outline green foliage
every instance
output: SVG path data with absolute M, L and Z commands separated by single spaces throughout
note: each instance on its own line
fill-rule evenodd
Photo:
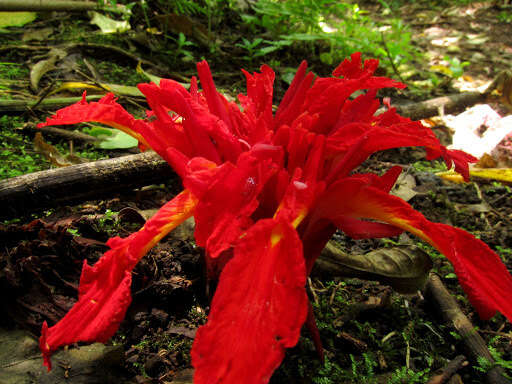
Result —
M 47 160 L 33 149 L 32 135 L 26 135 L 26 131 L 20 129 L 24 122 L 23 117 L 9 116 L 5 115 L 0 117 L 0 179 L 4 179 L 19 176 L 25 174 L 48 169 L 50 166 Z M 95 150 L 87 149 L 79 151 L 75 151 L 74 155 L 92 160 L 96 160 L 102 157 L 102 154 Z M 55 145 L 61 153 L 67 153 L 69 149 L 66 142 L 65 145 Z
M 462 62 L 456 57 L 451 57 L 447 55 L 444 58 L 445 65 L 437 65 L 430 67 L 433 72 L 429 72 L 429 79 L 432 86 L 437 87 L 444 85 L 450 82 L 451 80 L 460 78 L 464 73 L 464 68 L 471 63 L 467 61 Z
M 66 231 L 72 235 L 75 236 L 80 236 L 79 230 L 75 228 L 67 228 Z
M 444 59 L 449 63 L 448 67 L 451 73 L 451 76 L 455 79 L 456 79 L 462 76 L 464 72 L 464 68 L 469 65 L 470 65 L 470 62 L 466 61 L 462 62 L 456 57 L 444 56 Z
M 173 36 L 166 35 L 166 38 L 173 40 L 177 44 L 172 50 L 166 51 L 172 55 L 175 61 L 179 59 L 186 62 L 191 62 L 196 61 L 193 52 L 186 48 L 197 46 L 196 44 L 186 39 L 186 35 L 180 32 L 177 38 L 171 37 Z
M 507 248 L 500 246 L 496 246 L 496 250 L 497 252 L 500 256 L 503 262 L 506 263 L 511 259 L 512 259 L 512 250 L 511 248 Z
M 488 348 L 491 355 L 494 360 L 494 363 L 481 356 L 477 357 L 478 366 L 475 367 L 476 370 L 481 372 L 486 373 L 491 369 L 496 366 L 504 368 L 506 378 L 512 380 L 512 360 L 508 360 L 503 358 L 503 353 L 498 350 L 494 345 L 498 342 L 499 336 L 492 338 L 489 342 Z
M 501 11 L 498 15 L 498 20 L 501 22 L 508 23 L 512 23 L 512 12 L 508 11 Z
M 31 144 L 23 135 L 15 130 L 21 126 L 23 121 L 20 117 L 12 117 L 5 115 L 0 118 L 0 179 L 9 178 L 36 171 L 41 170 L 41 165 L 45 163 L 39 154 L 34 151 Z
M 0 79 L 8 79 L 13 80 L 20 79 L 28 77 L 29 72 L 28 68 L 21 64 L 8 62 L 0 62 Z
M 344 371 L 339 365 L 334 362 L 332 362 L 326 357 L 323 367 L 319 370 L 317 375 L 312 379 L 313 383 L 318 384 L 333 384 L 341 381 L 344 376 L 345 376 Z
M 95 225 L 95 229 L 99 232 L 105 232 L 111 236 L 115 235 L 119 229 L 119 222 L 117 218 L 118 212 L 115 212 L 107 208 L 104 214 L 98 221 L 97 225 Z
M 447 168 L 445 163 L 441 161 L 436 160 L 434 161 L 418 161 L 412 164 L 412 166 L 416 171 L 423 172 L 428 172 L 433 173 L 446 171 L 448 169 Z
M 360 51 L 382 58 L 385 66 L 390 64 L 387 60 L 392 60 L 395 66 L 414 60 L 419 55 L 413 49 L 410 43 L 411 34 L 401 20 L 393 19 L 385 23 L 376 23 L 356 4 L 326 0 L 309 0 L 305 1 L 291 0 L 280 1 L 270 0 L 259 0 L 253 5 L 254 15 L 242 15 L 242 19 L 251 30 L 255 32 L 259 29 L 273 38 L 267 40 L 259 41 L 257 51 L 252 47 L 255 57 L 269 54 L 288 46 L 305 48 L 319 57 L 322 62 L 331 65 L 339 62 L 355 51 Z
M 206 9 L 200 5 L 197 1 L 185 0 L 175 0 L 170 2 L 168 1 L 160 0 L 159 2 L 163 4 L 170 4 L 172 7 L 175 13 L 180 14 L 189 15 L 206 14 Z
M 375 368 L 379 365 L 372 353 L 363 353 L 361 359 L 357 360 L 354 355 L 350 354 L 350 360 L 351 364 L 350 369 L 346 370 L 341 368 L 337 363 L 333 362 L 326 358 L 323 367 L 320 368 L 317 375 L 311 380 L 316 384 L 333 384 L 341 382 L 349 382 L 357 384 L 372 384 L 378 382 L 376 381 Z
M 416 372 L 405 366 L 396 369 L 388 381 L 388 384 L 409 384 L 424 383 L 427 381 L 429 373 L 430 373 L 430 369 L 421 370 Z
M 125 85 L 135 86 L 139 83 L 147 81 L 146 77 L 142 74 L 136 72 L 135 66 L 130 67 L 119 65 L 113 62 L 107 61 L 98 61 L 91 59 L 89 61 L 95 68 L 99 73 L 106 83 L 120 84 Z M 85 69 L 86 67 L 84 63 L 80 62 L 81 66 Z
M 243 59 L 248 61 L 252 61 L 255 57 L 263 55 L 262 50 L 257 49 L 258 46 L 263 42 L 263 38 L 257 38 L 251 41 L 247 40 L 246 38 L 242 37 L 242 43 L 238 43 L 234 45 L 241 48 L 245 50 L 247 53 L 243 57 Z

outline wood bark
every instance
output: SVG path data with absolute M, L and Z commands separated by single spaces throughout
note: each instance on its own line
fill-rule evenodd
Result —
M 66 129 L 54 127 L 51 126 L 38 128 L 33 124 L 27 124 L 24 129 L 34 132 L 40 132 L 52 136 L 68 140 L 72 140 L 89 143 L 94 143 L 100 141 L 100 139 L 90 135 L 85 134 L 79 131 L 71 131 Z
M 458 355 L 457 357 L 446 364 L 446 366 L 441 369 L 439 373 L 430 378 L 426 384 L 443 384 L 447 382 L 464 364 L 466 360 L 466 357 L 462 355 Z
M 469 320 L 463 313 L 459 307 L 456 301 L 450 294 L 438 276 L 434 274 L 431 274 L 427 283 L 425 291 L 425 296 L 433 302 L 445 321 L 452 325 L 462 338 L 462 342 L 466 350 L 466 354 L 476 365 L 478 357 L 482 357 L 493 363 L 495 362 L 488 349 L 486 344 Z M 487 372 L 486 381 L 489 384 L 510 384 L 510 381 L 503 376 L 504 371 L 501 367 L 497 366 Z
M 487 97 L 487 93 L 473 92 L 464 92 L 464 93 L 449 95 L 416 103 L 395 106 L 398 113 L 413 120 L 423 119 L 439 115 L 439 109 L 442 107 L 445 113 L 451 113 L 461 111 L 468 107 L 485 101 Z
M 43 100 L 38 104 L 38 100 L 10 100 L 0 99 L 0 112 L 23 112 L 30 108 L 34 107 L 37 103 L 37 108 L 57 109 L 63 107 L 68 106 L 77 102 L 83 98 L 81 97 L 58 97 L 56 98 L 47 98 Z M 99 99 L 105 95 L 91 95 L 86 97 L 87 101 L 95 101 Z
M 154 152 L 126 156 L 33 173 L 0 181 L 0 199 L 2 206 L 0 218 L 14 217 L 30 213 L 40 209 L 53 207 L 73 202 L 102 197 L 111 193 L 156 183 L 160 183 L 174 177 L 174 173 L 167 163 Z
M 84 1 L 56 0 L 2 0 L 0 3 L 0 11 L 14 12 L 21 11 L 82 11 L 108 9 L 109 11 L 120 12 L 113 7 L 102 7 L 98 5 L 98 2 L 94 1 L 90 2 Z

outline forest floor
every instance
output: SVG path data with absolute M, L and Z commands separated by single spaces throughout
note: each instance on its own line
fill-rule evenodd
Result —
M 315 274 L 308 284 L 326 356 L 325 364 L 319 361 L 309 334 L 305 329 L 297 346 L 288 351 L 284 362 L 271 379 L 270 383 L 424 383 L 451 360 L 465 353 L 461 336 L 439 316 L 436 305 L 419 294 L 404 296 L 379 283 L 356 279 L 326 278 Z M 0 323 L 6 329 L 23 328 L 38 336 L 44 319 L 53 325 L 76 302 L 78 282 L 83 260 L 94 263 L 107 248 L 104 243 L 112 236 L 125 237 L 142 226 L 146 217 L 178 193 L 182 187 L 176 179 L 158 184 L 135 190 L 121 191 L 107 198 L 45 209 L 30 215 L 9 218 L 0 224 L 0 286 L 7 294 L 0 299 Z M 165 238 L 135 267 L 132 286 L 133 301 L 119 330 L 109 343 L 123 346 L 124 354 L 119 380 L 131 383 L 191 383 L 190 350 L 197 328 L 206 322 L 209 304 L 202 262 L 202 250 L 195 246 L 190 224 Z M 51 71 L 43 72 L 36 90 L 53 89 L 55 82 L 86 81 L 133 86 L 148 79 L 135 71 L 137 56 L 158 64 L 142 66 L 155 75 L 185 81 L 195 73 L 194 63 L 169 58 L 144 48 L 139 37 L 107 36 L 99 34 L 86 18 L 76 18 L 70 13 L 63 13 L 58 17 L 48 17 L 0 35 L 0 49 L 9 65 L 0 63 L 0 94 L 5 98 L 36 101 L 42 94 L 30 89 L 30 73 L 27 67 L 48 58 L 49 49 L 64 43 L 101 44 L 95 48 L 77 47 L 68 50 L 53 62 Z M 433 67 L 449 67 L 446 56 L 470 63 L 459 78 L 438 74 L 439 86 L 424 89 L 414 86 L 403 92 L 385 94 L 395 100 L 422 100 L 463 90 L 476 90 L 491 82 L 500 71 L 509 69 L 512 58 L 512 19 L 512 12 L 486 2 L 440 8 L 412 3 L 393 10 L 413 32 L 411 43 L 426 56 L 414 64 L 419 74 Z M 437 162 L 424 162 L 421 150 L 399 149 L 378 154 L 365 163 L 364 167 L 381 173 L 392 164 L 404 165 L 404 173 L 413 177 L 411 204 L 430 220 L 460 227 L 474 234 L 498 253 L 512 272 L 512 195 L 509 185 L 483 179 L 464 184 L 449 183 L 434 175 L 443 166 Z M 355 241 L 337 233 L 337 244 L 347 253 L 361 253 L 402 244 L 419 246 L 431 256 L 437 273 L 487 344 L 495 360 L 512 377 L 512 325 L 500 315 L 483 322 L 470 306 L 447 260 L 426 244 L 405 234 L 393 239 Z M 4 178 L 51 167 L 44 155 L 33 151 L 30 124 L 42 121 L 56 109 L 38 108 L 6 112 L 1 117 L 0 177 Z M 204 54 L 210 62 L 215 81 L 231 95 L 244 91 L 242 67 L 256 70 L 260 65 L 224 52 L 238 53 L 235 47 L 225 46 L 222 54 Z M 85 160 L 126 155 L 127 149 L 100 150 L 74 140 L 72 152 Z M 465 384 L 483 383 L 490 367 L 481 361 L 470 361 L 458 371 Z M 285 54 L 280 61 L 293 68 L 304 58 L 311 62 L 313 71 L 326 75 L 333 69 L 299 51 Z M 359 4 L 377 18 L 384 17 L 389 10 L 378 1 Z M 125 95 L 120 100 L 132 112 L 141 115 L 140 99 Z M 68 139 L 52 137 L 51 143 L 64 155 L 69 153 Z M 27 40 L 19 45 L 20 38 L 30 32 L 47 35 L 44 40 Z M 227 42 L 229 35 L 244 31 L 218 30 L 218 38 Z M 130 50 L 131 58 L 108 47 L 116 44 Z M 64 375 L 74 369 L 56 363 L 54 369 Z M 278 99 L 287 83 L 277 80 Z M 493 104 L 494 109 L 505 115 L 505 105 Z M 69 89 L 60 91 L 59 95 L 72 96 Z M 450 136 L 443 135 L 444 144 L 449 144 Z M 385 76 L 396 77 L 389 68 Z M 435 132 L 447 132 L 438 126 Z

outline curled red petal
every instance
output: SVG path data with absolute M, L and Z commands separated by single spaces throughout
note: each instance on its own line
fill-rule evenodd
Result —
M 349 236 L 354 239 L 363 239 L 376 238 L 391 237 L 400 235 L 404 230 L 388 224 L 368 221 L 360 220 L 345 216 L 334 219 L 333 222 L 338 228 Z
M 79 299 L 63 319 L 49 329 L 45 321 L 43 325 L 42 334 L 39 341 L 44 360 L 44 365 L 51 369 L 50 355 L 61 346 L 80 341 L 87 342 L 106 342 L 117 330 L 131 301 L 130 287 L 131 283 L 131 271 L 139 260 L 164 236 L 192 215 L 197 201 L 189 191 L 185 190 L 161 208 L 145 225 L 139 232 L 135 233 L 124 239 L 118 238 L 110 239 L 107 243 L 111 249 L 104 254 L 93 267 L 89 266 L 85 259 L 79 286 Z
M 316 219 L 329 219 L 335 222 L 338 218 L 349 217 L 354 219 L 365 218 L 385 222 L 414 234 L 431 244 L 447 257 L 453 265 L 461 285 L 467 294 L 471 302 L 482 318 L 489 318 L 498 310 L 510 320 L 512 320 L 512 277 L 498 256 L 484 243 L 465 231 L 443 224 L 433 223 L 427 220 L 424 216 L 398 197 L 392 196 L 355 178 L 346 178 L 333 184 L 320 199 L 315 211 Z
M 455 170 L 460 173 L 463 177 L 465 181 L 469 181 L 469 172 L 468 163 L 474 163 L 478 161 L 477 158 L 467 153 L 460 150 L 448 150 L 441 156 L 444 158 L 445 162 L 450 169 L 453 163 Z
M 261 68 L 261 73 L 257 73 L 251 74 L 243 70 L 243 72 L 247 80 L 247 96 L 245 100 L 244 113 L 249 109 L 253 113 L 256 118 L 261 118 L 264 123 L 267 123 L 270 129 L 273 118 L 272 113 L 273 85 L 275 77 L 274 71 L 269 67 L 264 64 Z
M 120 130 L 134 137 L 147 148 L 151 148 L 142 135 L 136 130 L 135 125 L 137 120 L 120 105 L 117 103 L 113 94 L 109 93 L 102 98 L 97 102 L 92 102 L 88 103 L 85 98 L 87 93 L 84 91 L 82 100 L 70 106 L 58 110 L 55 115 L 47 119 L 45 123 L 38 124 L 38 127 L 57 125 L 64 125 L 75 124 L 83 122 L 98 122 Z
M 307 92 L 310 88 L 314 78 L 313 72 L 307 73 L 307 62 L 303 60 L 289 88 L 286 92 L 276 112 L 274 122 L 275 129 L 279 128 L 281 125 L 285 124 L 290 125 L 296 117 L 297 118 L 303 111 L 303 105 L 306 98 Z
M 224 96 L 221 95 L 216 89 L 211 73 L 208 63 L 204 60 L 197 64 L 197 69 L 203 90 L 204 95 L 207 101 L 210 112 L 222 120 L 232 132 L 232 124 L 230 116 L 228 112 L 228 103 Z
M 301 242 L 295 230 L 286 222 L 268 219 L 260 221 L 250 228 L 235 248 L 234 256 L 224 268 L 213 301 L 207 324 L 199 328 L 192 350 L 192 364 L 195 369 L 194 383 L 253 384 L 262 384 L 268 382 L 273 372 L 282 361 L 285 349 L 293 346 L 297 343 L 301 328 L 306 318 L 308 301 L 305 289 L 306 275 Z

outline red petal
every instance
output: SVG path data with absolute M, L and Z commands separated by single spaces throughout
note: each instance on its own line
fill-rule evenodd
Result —
M 190 94 L 178 83 L 169 80 L 164 82 L 162 79 L 159 87 L 154 84 L 140 84 L 139 88 L 146 97 L 150 106 L 158 110 L 156 106 L 164 107 L 169 110 L 174 112 L 183 118 L 182 127 L 184 133 L 191 146 L 190 148 L 176 148 L 185 154 L 187 154 L 191 157 L 202 156 L 220 165 L 221 159 L 217 149 L 213 143 L 207 131 L 217 126 L 215 122 L 219 119 L 210 114 L 207 108 L 194 101 Z M 162 131 L 162 135 L 169 134 Z
M 477 158 L 465 152 L 458 150 L 446 150 L 446 152 L 442 155 L 448 168 L 451 168 L 453 163 L 455 167 L 455 171 L 459 172 L 463 177 L 465 181 L 469 181 L 469 172 L 468 163 L 474 163 L 478 161 Z
M 306 275 L 301 242 L 295 230 L 287 223 L 269 219 L 260 221 L 251 228 L 235 248 L 235 255 L 222 272 L 207 324 L 198 330 L 192 350 L 192 363 L 195 368 L 194 382 L 198 384 L 207 383 L 240 384 L 260 384 L 268 382 L 273 372 L 282 361 L 285 349 L 293 346 L 297 343 L 302 325 L 306 319 L 308 299 L 305 290 Z
M 348 217 L 339 218 L 333 219 L 333 223 L 342 231 L 352 238 L 355 239 L 361 239 L 378 238 L 398 236 L 403 232 L 403 229 L 384 223 L 372 222 L 360 220 Z
M 61 346 L 71 344 L 78 341 L 89 342 L 97 341 L 106 342 L 117 330 L 131 301 L 130 289 L 131 281 L 131 272 L 137 263 L 159 240 L 192 215 L 196 202 L 195 197 L 185 190 L 161 208 L 145 225 L 139 232 L 133 234 L 126 238 L 112 238 L 107 243 L 111 249 L 104 254 L 94 266 L 90 267 L 85 259 L 80 281 L 79 292 L 79 300 L 65 316 L 56 324 L 49 328 L 44 322 L 40 339 L 40 346 L 44 359 L 44 364 L 51 370 L 50 355 Z
M 283 98 L 275 115 L 275 129 L 279 128 L 283 124 L 291 125 L 294 119 L 296 118 L 304 111 L 302 107 L 306 98 L 307 92 L 311 86 L 314 76 L 313 72 L 307 73 L 307 65 L 306 61 L 303 61 L 300 66 L 289 88 Z
M 232 123 L 228 112 L 227 101 L 216 89 L 208 63 L 205 61 L 197 63 L 197 69 L 205 97 L 207 101 L 210 112 L 222 120 L 232 132 Z
M 483 318 L 489 318 L 498 310 L 512 321 L 512 277 L 509 273 L 497 254 L 492 251 L 488 246 L 467 232 L 447 225 L 429 222 L 424 216 L 398 197 L 389 195 L 377 188 L 369 186 L 361 180 L 353 178 L 347 178 L 332 185 L 320 199 L 314 214 L 316 219 L 329 219 L 335 221 L 344 217 L 374 219 L 401 228 L 414 234 L 431 244 L 447 257 L 451 262 L 463 288 L 468 295 L 470 300 Z
M 273 120 L 272 111 L 273 85 L 275 77 L 273 70 L 264 64 L 261 68 L 261 73 L 255 73 L 252 75 L 244 70 L 243 72 L 247 80 L 247 107 L 251 108 L 252 112 L 257 118 L 261 117 L 264 121 L 269 123 L 269 127 Z
M 85 97 L 87 92 L 84 92 L 83 97 L 81 101 L 57 111 L 55 115 L 47 119 L 45 123 L 38 124 L 39 127 L 54 125 L 64 125 L 75 124 L 83 122 L 98 122 L 118 129 L 134 137 L 148 148 L 150 147 L 144 138 L 135 130 L 135 124 L 137 120 L 120 105 L 116 101 L 115 97 L 111 92 L 97 102 L 93 102 L 87 103 Z
M 249 153 L 245 153 L 240 157 L 236 167 L 232 168 L 231 172 L 223 173 L 222 177 L 217 177 L 210 187 L 201 197 L 195 214 L 196 222 L 196 228 L 195 235 L 198 245 L 205 246 L 209 257 L 215 258 L 223 251 L 231 247 L 245 229 L 252 224 L 251 215 L 259 205 L 258 197 L 268 179 L 275 173 L 276 167 L 272 165 L 270 160 L 264 160 L 254 157 Z
M 308 114 L 313 115 L 318 114 L 319 118 L 311 129 L 314 132 L 325 134 L 330 134 L 342 124 L 343 120 L 350 119 L 350 111 L 346 108 L 353 108 L 364 111 L 361 116 L 357 116 L 357 122 L 368 120 L 368 116 L 375 108 L 375 102 L 371 99 L 375 92 L 370 92 L 370 96 L 363 96 L 352 102 L 348 101 L 349 96 L 356 91 L 366 89 L 377 89 L 389 87 L 396 87 L 400 84 L 390 79 L 384 78 L 371 77 L 367 78 L 362 78 L 354 79 L 316 78 L 313 86 L 308 90 L 306 100 L 304 104 Z M 339 124 L 337 123 L 340 118 L 342 120 Z M 349 103 L 345 109 L 345 103 Z
M 389 126 L 378 125 L 378 120 L 376 125 L 356 122 L 348 124 L 339 129 L 327 139 L 327 153 L 332 156 L 345 152 L 343 159 L 331 170 L 327 178 L 328 182 L 343 177 L 368 158 L 371 154 L 382 150 L 400 147 L 417 146 L 424 146 L 427 150 L 427 159 L 433 159 L 443 155 L 447 160 L 455 162 L 457 171 L 466 174 L 468 170 L 468 162 L 473 161 L 473 157 L 462 152 L 449 151 L 442 145 L 429 128 L 425 127 L 419 122 L 403 119 L 403 121 Z

